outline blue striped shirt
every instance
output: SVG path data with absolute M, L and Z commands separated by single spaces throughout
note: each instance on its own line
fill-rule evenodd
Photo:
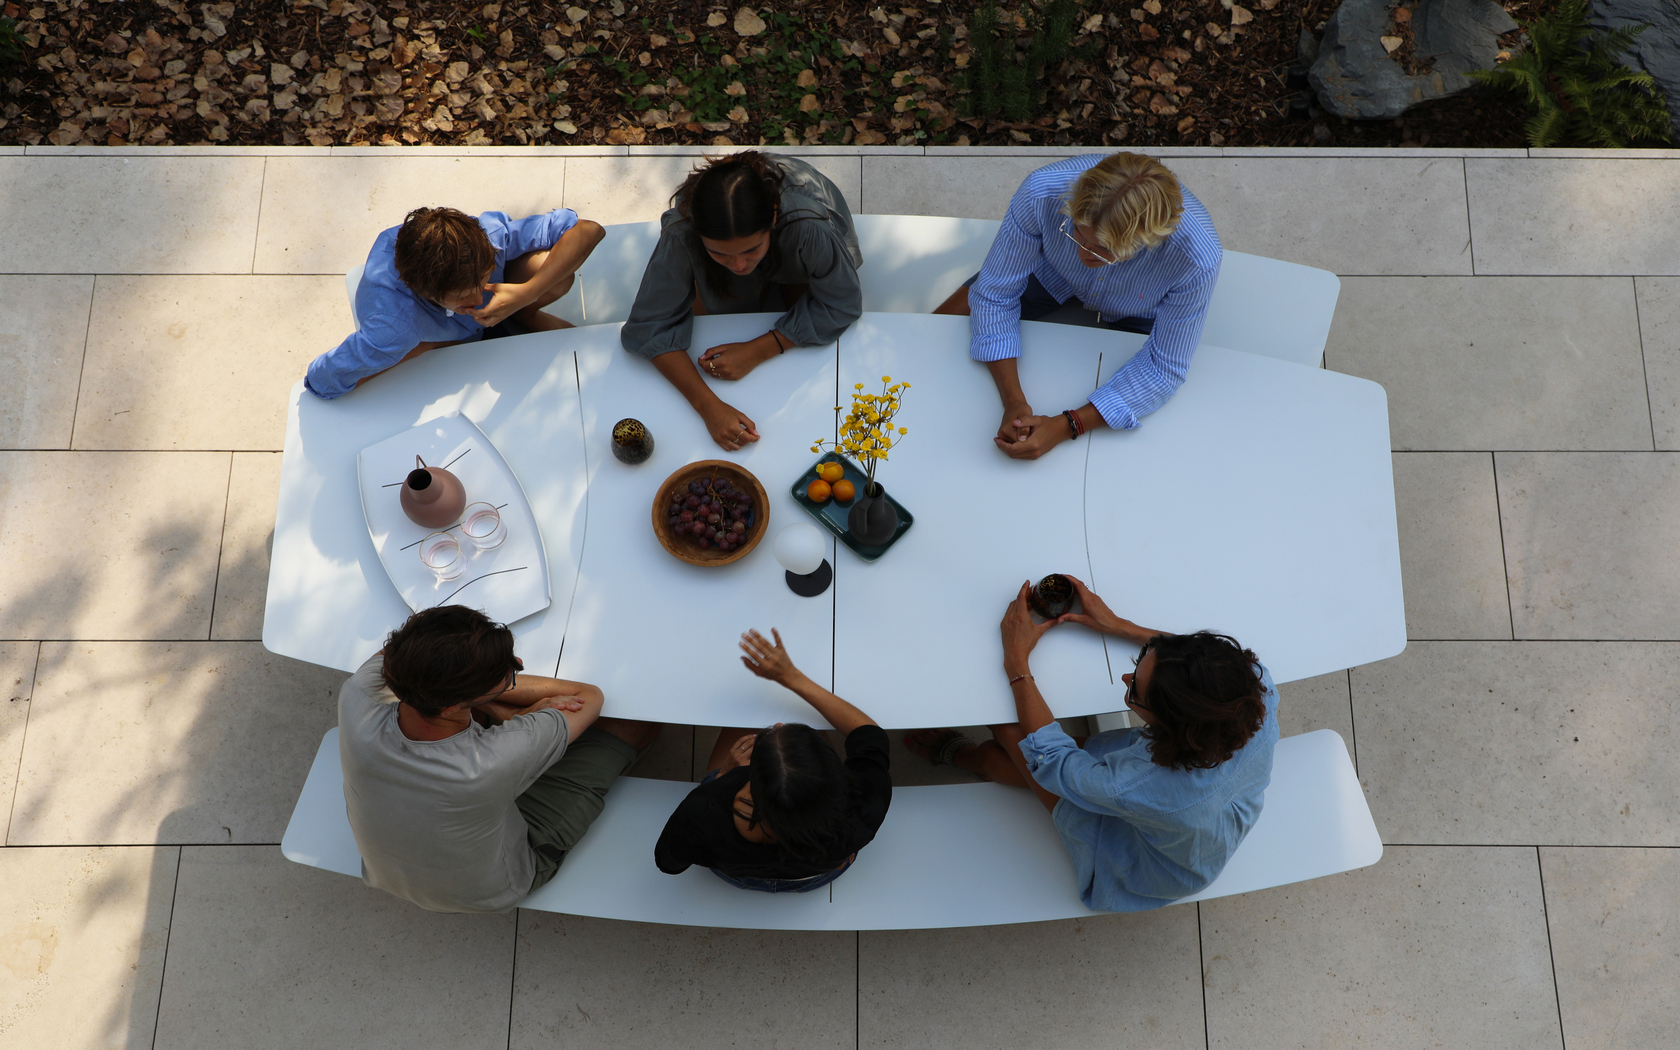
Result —
M 1016 192 L 971 293 L 971 359 L 984 362 L 1020 357 L 1020 298 L 1031 274 L 1062 303 L 1074 297 L 1109 320 L 1125 317 L 1153 318 L 1153 329 L 1140 350 L 1089 398 L 1109 427 L 1135 429 L 1141 417 L 1160 407 L 1182 383 L 1197 345 L 1222 258 L 1222 247 L 1206 210 L 1188 190 L 1182 190 L 1184 213 L 1174 233 L 1162 244 L 1116 265 L 1090 268 L 1080 263 L 1076 245 L 1060 232 L 1063 205 L 1077 178 L 1107 155 L 1073 157 L 1033 171 Z

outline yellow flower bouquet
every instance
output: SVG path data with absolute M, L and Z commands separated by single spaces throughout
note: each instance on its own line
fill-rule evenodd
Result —
M 848 531 L 855 540 L 868 546 L 883 546 L 892 543 L 900 524 L 896 507 L 876 480 L 877 468 L 908 433 L 907 428 L 896 424 L 905 393 L 911 386 L 906 382 L 894 383 L 890 376 L 883 376 L 881 394 L 864 394 L 864 384 L 855 384 L 850 412 L 841 423 L 837 441 L 817 440 L 811 450 L 819 453 L 826 444 L 837 453 L 852 457 L 862 469 L 866 478 L 865 489 L 848 511 Z
M 902 406 L 903 393 L 911 387 L 908 382 L 893 383 L 890 376 L 882 376 L 882 394 L 864 394 L 864 383 L 855 384 L 851 410 L 840 426 L 838 442 L 817 438 L 810 451 L 819 453 L 825 445 L 842 454 L 850 456 L 865 470 L 869 490 L 876 486 L 876 472 L 879 463 L 887 460 L 890 452 L 908 433 L 907 427 L 895 426 L 895 420 Z

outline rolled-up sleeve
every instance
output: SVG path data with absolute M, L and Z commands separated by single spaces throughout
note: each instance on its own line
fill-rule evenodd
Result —
M 970 289 L 971 332 L 970 359 L 983 362 L 1019 358 L 1021 351 L 1020 300 L 1030 277 L 1043 259 L 1042 224 L 1039 215 L 1039 203 L 1030 193 L 1025 182 L 1012 200 L 976 280 Z
M 1114 771 L 1105 761 L 1082 749 L 1056 722 L 1052 722 L 1022 739 L 1021 749 L 1029 771 L 1041 787 L 1083 810 L 1100 815 L 1125 815 L 1127 811 L 1121 803 L 1125 786 L 1116 782 Z
M 1142 417 L 1157 409 L 1173 395 L 1184 380 L 1199 340 L 1219 271 L 1215 266 L 1172 288 L 1156 308 L 1152 329 L 1141 348 L 1089 399 L 1108 425 L 1115 429 L 1136 429 Z
M 480 222 L 501 254 L 500 265 L 505 266 L 506 262 L 536 251 L 551 249 L 578 221 L 578 214 L 570 208 L 561 208 L 515 220 L 500 212 L 487 212 L 480 215 Z
M 861 285 L 851 255 L 827 223 L 819 221 L 790 222 L 783 230 L 781 247 L 783 254 L 798 260 L 793 269 L 803 269 L 808 279 L 808 290 L 775 323 L 775 327 L 800 346 L 818 346 L 833 343 L 862 313 Z
M 369 317 L 360 330 L 354 332 L 338 346 L 313 360 L 306 371 L 305 386 L 312 393 L 324 399 L 335 399 L 352 391 L 360 380 L 387 370 L 401 361 L 420 341 L 409 328 L 391 322 L 396 319 L 392 313 L 381 313 Z
M 688 349 L 692 341 L 693 320 L 692 303 L 695 292 L 693 261 L 680 230 L 665 226 L 648 263 L 628 319 L 621 329 L 621 344 L 627 351 L 649 360 L 664 353 Z

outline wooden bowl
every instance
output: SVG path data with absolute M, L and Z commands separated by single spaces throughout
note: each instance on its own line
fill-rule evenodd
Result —
M 662 546 L 674 557 L 689 564 L 704 567 L 722 566 L 740 559 L 753 550 L 767 532 L 769 519 L 769 503 L 765 489 L 751 472 L 732 462 L 714 459 L 690 463 L 674 472 L 661 483 L 654 497 L 651 517 L 653 530 Z M 725 552 L 714 547 L 703 549 L 675 535 L 667 520 L 671 492 L 678 487 L 686 491 L 689 483 L 703 475 L 724 476 L 734 485 L 749 490 L 754 498 L 746 542 L 733 551 Z

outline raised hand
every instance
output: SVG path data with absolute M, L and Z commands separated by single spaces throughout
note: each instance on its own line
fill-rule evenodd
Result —
M 778 631 L 773 627 L 774 645 L 755 630 L 750 629 L 742 634 L 740 647 L 744 654 L 741 662 L 757 676 L 785 685 L 799 674 L 781 641 Z

